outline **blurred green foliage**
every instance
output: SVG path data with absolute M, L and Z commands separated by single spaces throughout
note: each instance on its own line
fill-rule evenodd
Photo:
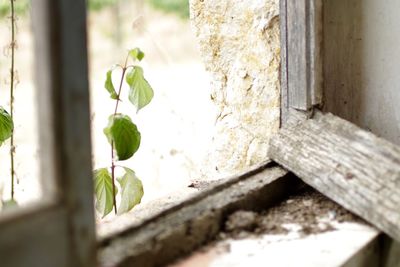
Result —
M 88 6 L 90 11 L 96 11 L 100 10 L 105 7 L 112 5 L 113 5 L 119 0 L 88 0 Z
M 165 12 L 177 14 L 181 18 L 189 18 L 189 0 L 144 0 L 148 3 L 154 7 Z M 87 0 L 88 4 L 89 10 L 94 11 L 100 10 L 105 7 L 115 4 L 119 0 Z M 20 16 L 25 14 L 29 8 L 30 2 L 29 0 L 15 0 L 15 9 L 16 13 Z M 10 0 L 0 0 L 0 17 L 4 17 L 9 16 Z M 132 0 L 130 1 L 136 1 Z
M 163 11 L 176 14 L 182 18 L 188 18 L 189 16 L 189 0 L 145 0 L 149 3 L 154 7 Z
M 87 0 L 88 4 L 89 10 L 97 11 L 100 10 L 105 7 L 115 4 L 118 0 Z M 30 2 L 29 0 L 15 0 L 15 10 L 17 15 L 19 16 L 23 15 L 27 12 L 29 8 Z M 9 15 L 10 10 L 10 0 L 0 0 L 0 17 L 5 17 Z
M 16 0 L 14 5 L 15 11 L 17 15 L 22 15 L 28 10 L 29 6 L 29 1 L 27 0 Z M 9 16 L 10 10 L 10 1 L 8 0 L 0 0 L 0 17 L 4 17 Z

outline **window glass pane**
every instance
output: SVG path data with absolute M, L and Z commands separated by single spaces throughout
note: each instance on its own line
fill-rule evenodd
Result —
M 110 5 L 92 4 L 89 15 L 91 86 L 93 121 L 93 133 L 95 168 L 110 167 L 110 143 L 103 133 L 103 128 L 107 125 L 109 116 L 114 113 L 116 101 L 110 98 L 108 93 L 104 88 L 107 70 L 117 63 L 123 65 L 128 50 L 138 47 L 146 54 L 144 58 L 139 64 L 143 69 L 144 75 L 154 91 L 154 97 L 150 104 L 136 113 L 136 107 L 128 101 L 129 87 L 124 84 L 120 96 L 122 101 L 118 107 L 118 113 L 129 115 L 141 134 L 140 148 L 131 159 L 117 163 L 134 170 L 143 183 L 144 193 L 142 204 L 170 194 L 188 186 L 193 178 L 200 176 L 200 165 L 206 151 L 208 138 L 214 122 L 214 109 L 209 96 L 209 78 L 202 64 L 194 35 L 191 30 L 188 18 L 188 3 L 184 1 L 174 1 L 178 9 L 168 4 L 155 1 L 121 1 Z M 113 81 L 117 92 L 122 72 L 118 67 L 113 73 Z M 121 169 L 115 171 L 121 173 Z
M 347 1 L 339 5 L 334 1 L 325 1 L 324 6 L 324 49 L 325 74 L 324 89 L 325 97 L 324 110 L 346 119 L 367 130 L 400 146 L 400 115 L 398 105 L 400 100 L 399 77 L 398 73 L 400 56 L 400 36 L 392 33 L 400 27 L 400 22 L 396 12 L 400 7 L 400 2 L 393 0 L 384 2 L 366 1 L 359 2 L 353 1 Z M 334 43 L 329 41 L 335 39 Z
M 127 66 L 136 64 L 143 68 L 144 76 L 154 90 L 154 96 L 150 103 L 137 112 L 129 99 L 130 85 L 123 84 L 117 112 L 129 116 L 142 135 L 139 150 L 128 160 L 116 162 L 115 179 L 127 173 L 120 165 L 132 169 L 143 183 L 144 193 L 141 203 L 129 213 L 137 220 L 143 209 L 147 215 L 160 209 L 166 202 L 173 203 L 196 192 L 217 180 L 242 172 L 266 160 L 266 152 L 269 135 L 279 128 L 280 105 L 279 79 L 280 53 L 278 14 L 278 5 L 265 4 L 261 6 L 242 4 L 236 6 L 228 1 L 218 3 L 214 1 L 191 1 L 191 8 L 194 15 L 189 20 L 189 2 L 184 0 L 165 1 L 153 0 L 131 1 L 127 0 L 97 1 L 89 1 L 89 37 L 93 151 L 95 170 L 106 168 L 96 173 L 99 198 L 103 192 L 103 203 L 113 202 L 112 190 L 118 191 L 116 196 L 117 208 L 124 190 L 119 181 L 115 181 L 117 190 L 111 188 L 111 146 L 103 132 L 108 123 L 109 115 L 114 115 L 122 72 L 128 50 L 139 46 L 145 55 L 142 61 L 134 63 L 129 59 Z M 102 226 L 114 218 L 112 207 L 104 205 L 99 207 L 98 221 Z M 105 90 L 106 72 L 112 68 L 111 81 Z M 129 150 L 129 141 L 124 139 L 125 149 Z M 258 15 L 244 16 L 245 12 Z
M 2 0 L 0 4 L 0 33 L 1 37 L 0 44 L 2 51 L 0 58 L 0 105 L 3 109 L 1 111 L 13 116 L 13 136 L 4 141 L 0 147 L 0 196 L 3 206 L 3 211 L 10 204 L 10 200 L 14 199 L 20 207 L 42 198 L 41 186 L 39 181 L 38 128 L 36 97 L 34 82 L 34 63 L 33 42 L 29 9 L 29 2 L 24 0 L 14 1 L 14 26 L 11 26 L 11 2 Z M 8 131 L 3 118 L 3 123 L 0 130 L 3 134 Z M 12 63 L 13 61 L 13 77 L 11 75 Z M 14 152 L 11 161 L 10 150 Z M 13 93 L 13 100 L 11 100 L 11 89 Z M 12 178 L 12 168 L 14 173 Z

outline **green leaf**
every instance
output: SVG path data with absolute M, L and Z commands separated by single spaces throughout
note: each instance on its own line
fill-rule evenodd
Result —
M 131 120 L 128 116 L 121 114 L 116 114 L 115 116 L 111 115 L 109 118 L 109 122 L 108 126 L 104 129 L 104 133 L 107 137 L 109 142 L 114 144 L 114 148 L 117 154 L 119 160 L 126 160 L 132 157 L 139 147 L 141 139 L 141 135 L 136 126 Z
M 137 178 L 137 177 L 134 171 L 128 168 L 123 168 L 125 169 L 125 173 L 122 177 L 117 179 L 120 185 L 121 189 L 121 201 L 120 205 L 118 209 L 118 215 L 129 211 L 135 206 L 140 203 L 142 198 L 144 194 L 143 187 L 141 180 Z
M 101 213 L 103 218 L 112 211 L 114 203 L 112 178 L 107 168 L 102 168 L 94 171 L 95 196 L 96 198 L 96 210 Z M 116 192 L 117 194 L 117 188 L 115 188 Z
M 112 80 L 112 74 L 113 68 L 108 71 L 107 70 L 105 85 L 104 85 L 106 90 L 110 93 L 110 97 L 113 99 L 118 99 L 118 95 L 117 94 L 114 86 Z
M 138 66 L 134 66 L 131 71 L 127 74 L 126 78 L 126 82 L 127 82 L 130 88 L 129 95 L 129 99 L 132 104 L 137 108 L 137 112 L 145 106 L 150 103 L 154 95 L 153 90 L 150 85 L 146 80 L 143 75 L 143 69 Z
M 11 137 L 13 130 L 14 125 L 11 117 L 4 108 L 0 107 L 0 145 L 6 140 Z
M 18 207 L 18 203 L 13 199 L 9 199 L 11 200 L 3 201 L 2 204 L 2 210 L 4 211 L 14 209 Z
M 134 49 L 133 49 L 129 51 L 129 55 L 133 60 L 134 61 L 139 60 L 137 61 L 141 61 L 144 57 L 144 53 L 139 49 L 141 48 L 136 48 Z

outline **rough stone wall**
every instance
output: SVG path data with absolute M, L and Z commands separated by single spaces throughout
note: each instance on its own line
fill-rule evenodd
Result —
M 212 75 L 212 89 L 211 98 L 217 107 L 215 130 L 214 136 L 208 157 L 207 172 L 209 175 L 211 170 L 217 171 L 211 175 L 223 176 L 242 171 L 251 166 L 266 160 L 269 137 L 279 128 L 280 108 L 280 87 L 279 78 L 280 56 L 279 19 L 279 0 L 190 0 L 191 21 L 199 42 L 200 49 L 206 68 Z

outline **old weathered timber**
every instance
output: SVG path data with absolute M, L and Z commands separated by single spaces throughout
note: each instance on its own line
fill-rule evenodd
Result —
M 31 2 L 32 25 L 35 43 L 36 81 L 39 118 L 38 122 L 41 166 L 41 177 L 44 199 L 41 203 L 2 213 L 0 217 L 0 258 L 2 267 L 21 267 L 25 266 L 36 267 L 91 267 L 96 265 L 96 244 L 91 157 L 89 96 L 86 36 L 86 0 L 71 1 L 67 0 L 35 0 Z
M 282 56 L 283 61 L 282 76 L 283 91 L 282 92 L 283 116 L 284 123 L 287 110 L 288 107 L 305 111 L 309 110 L 312 106 L 322 104 L 322 82 L 323 78 L 322 71 L 322 0 L 297 0 L 295 1 L 283 1 L 281 4 L 281 14 L 283 18 L 281 28 L 282 34 L 281 38 L 283 47 Z
M 269 157 L 293 172 L 304 181 L 344 207 L 368 221 L 396 240 L 400 241 L 400 148 L 342 119 L 330 114 L 324 115 L 318 112 L 314 118 L 293 124 L 284 128 L 271 140 L 269 153 Z
M 60 206 L 67 211 L 64 220 L 68 222 L 68 233 L 69 247 L 67 252 L 68 266 L 81 267 L 93 266 L 95 262 L 96 251 L 95 224 L 93 198 L 93 187 L 91 157 L 89 94 L 86 29 L 86 0 L 73 1 L 65 0 L 34 0 L 32 4 L 32 19 L 35 38 L 36 72 L 36 85 L 38 89 L 38 110 L 40 118 L 40 138 L 41 176 L 43 180 L 45 196 L 60 202 Z M 39 259 L 44 256 L 36 255 Z M 39 262 L 40 266 L 46 266 Z
M 301 183 L 296 177 L 279 167 L 273 167 L 269 164 L 260 167 L 207 190 L 192 199 L 187 201 L 179 208 L 172 208 L 137 226 L 122 232 L 117 236 L 102 240 L 101 247 L 99 253 L 100 266 L 139 266 L 143 267 L 162 266 L 188 253 L 211 240 L 218 234 L 227 215 L 238 209 L 253 210 L 267 208 L 296 190 Z

